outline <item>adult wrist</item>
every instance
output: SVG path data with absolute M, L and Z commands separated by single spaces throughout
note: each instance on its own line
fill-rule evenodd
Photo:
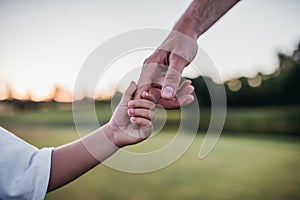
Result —
M 177 31 L 186 35 L 190 37 L 195 40 L 197 40 L 201 33 L 199 33 L 199 28 L 196 24 L 194 20 L 188 17 L 182 17 L 176 24 L 173 29 L 175 31 Z

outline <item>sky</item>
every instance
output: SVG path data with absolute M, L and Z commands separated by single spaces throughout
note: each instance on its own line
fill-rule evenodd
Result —
M 128 31 L 145 28 L 171 29 L 175 23 L 188 6 L 191 1 L 175 0 L 155 0 L 151 1 L 137 0 L 128 1 L 64 0 L 39 1 L 35 0 L 0 0 L 0 99 L 6 98 L 8 89 L 14 98 L 24 99 L 31 98 L 38 101 L 50 98 L 53 93 L 53 88 L 57 85 L 67 90 L 72 94 L 78 73 L 86 59 L 99 45 L 115 36 Z M 205 52 L 214 63 L 223 81 L 244 77 L 255 77 L 258 73 L 269 74 L 275 71 L 278 65 L 277 52 L 291 53 L 300 41 L 300 0 L 243 0 L 233 8 L 219 21 L 199 38 L 198 42 L 201 52 Z M 100 96 L 110 96 L 113 88 L 132 68 L 125 66 L 140 66 L 153 50 L 142 50 L 124 56 L 114 63 L 116 71 L 107 75 L 100 83 L 102 88 Z M 209 70 L 204 61 L 201 69 Z M 193 78 L 201 74 L 192 74 Z

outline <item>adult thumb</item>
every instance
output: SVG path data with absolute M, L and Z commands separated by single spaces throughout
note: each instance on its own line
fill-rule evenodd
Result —
M 181 76 L 181 72 L 180 72 L 176 70 L 171 67 L 169 67 L 167 72 L 162 83 L 162 87 L 161 94 L 162 98 L 167 99 L 171 99 L 174 97 L 179 85 L 180 80 Z
M 162 89 L 161 94 L 162 98 L 167 99 L 171 99 L 174 97 L 177 90 L 180 82 L 181 76 L 183 69 L 190 63 L 182 57 L 174 53 L 173 52 L 170 56 L 170 58 L 168 70 L 162 83 Z

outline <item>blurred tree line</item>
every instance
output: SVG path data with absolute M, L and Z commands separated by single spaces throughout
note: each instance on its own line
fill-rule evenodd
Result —
M 246 78 L 244 77 L 224 83 L 228 108 L 226 114 L 226 118 L 223 131 L 228 132 L 266 133 L 277 134 L 293 134 L 300 135 L 300 85 L 298 81 L 300 80 L 300 43 L 296 50 L 290 55 L 279 53 L 278 56 L 279 65 L 277 69 L 273 74 L 267 75 L 259 74 L 253 78 Z M 201 110 L 201 120 L 199 126 L 199 132 L 206 132 L 211 119 L 210 103 L 210 95 L 208 91 L 207 85 L 214 89 L 215 85 L 217 91 L 218 85 L 209 78 L 201 77 L 192 80 Z
M 297 48 L 292 55 L 288 55 L 280 53 L 278 54 L 279 64 L 278 69 L 273 74 L 267 75 L 259 74 L 253 78 L 246 78 L 244 77 L 224 83 L 227 97 L 227 105 L 230 107 L 251 107 L 274 106 L 300 106 L 300 85 L 298 81 L 300 78 L 300 42 Z M 198 99 L 198 101 L 201 107 L 210 107 L 210 96 L 208 91 L 207 84 L 212 85 L 217 85 L 209 78 L 203 77 L 192 79 L 193 84 L 195 87 L 195 93 Z M 5 102 L 12 105 L 16 110 L 37 109 L 47 106 L 50 103 L 56 102 L 53 100 L 49 102 L 34 102 L 29 100 L 25 101 L 12 99 L 10 100 L 6 100 Z
M 300 42 L 297 49 L 291 55 L 287 55 L 280 53 L 278 55 L 279 63 L 279 67 L 273 74 L 269 75 L 258 74 L 255 78 L 247 78 L 243 77 L 239 79 L 229 81 L 225 83 L 225 87 L 227 98 L 227 105 L 230 107 L 248 107 L 271 106 L 300 106 L 300 82 L 299 84 L 300 76 Z M 211 79 L 200 77 L 191 81 L 195 87 L 195 92 L 199 102 L 200 106 L 210 106 L 210 97 L 205 81 L 209 84 L 214 84 Z
M 290 134 L 300 135 L 300 85 L 297 80 L 300 80 L 300 43 L 297 49 L 290 55 L 278 53 L 279 65 L 277 71 L 269 75 L 258 74 L 255 78 L 241 78 L 224 83 L 227 99 L 228 108 L 226 114 L 226 118 L 223 131 L 228 132 L 237 132 L 241 133 L 246 132 Z M 8 113 L 7 108 L 11 108 L 15 111 L 40 110 L 57 112 L 62 116 L 72 116 L 72 106 L 70 103 L 58 103 L 54 100 L 47 102 L 38 102 L 10 99 L 1 103 L 2 107 L 2 113 Z M 198 130 L 203 133 L 207 130 L 211 120 L 210 97 L 208 90 L 207 85 L 218 88 L 221 86 L 216 84 L 209 78 L 200 77 L 192 80 L 197 98 L 200 105 L 201 117 L 199 124 Z M 164 127 L 170 130 L 178 128 L 180 117 L 177 109 L 168 113 L 168 120 Z M 102 111 L 106 108 L 111 108 L 111 101 L 96 101 L 97 110 Z M 111 112 L 106 111 L 98 115 L 100 121 L 105 122 L 109 120 Z M 189 110 L 187 117 L 191 120 L 195 120 L 191 114 L 195 110 Z M 55 118 L 52 122 L 56 124 L 58 120 Z M 72 117 L 66 118 L 72 122 Z M 2 120 L 7 120 L 7 117 Z

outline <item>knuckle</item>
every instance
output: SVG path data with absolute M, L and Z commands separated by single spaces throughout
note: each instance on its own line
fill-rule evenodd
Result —
M 146 58 L 143 63 L 143 65 L 147 64 L 148 63 L 150 58 Z
M 145 126 L 148 127 L 152 128 L 152 122 L 148 120 L 145 121 Z
M 153 111 L 150 110 L 149 113 L 149 117 L 152 121 L 153 120 L 155 119 L 155 115 Z
M 155 108 L 155 103 L 154 102 L 150 102 L 150 107 L 149 108 L 150 110 L 154 110 Z
M 176 83 L 180 80 L 180 76 L 176 73 L 168 73 L 165 78 L 166 81 Z

